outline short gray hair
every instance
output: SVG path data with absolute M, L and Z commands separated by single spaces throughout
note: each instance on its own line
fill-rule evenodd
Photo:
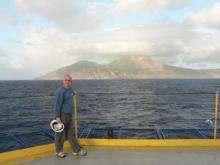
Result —
M 63 78 L 68 77 L 72 80 L 72 79 L 71 75 L 67 74 L 66 73 L 63 77 Z

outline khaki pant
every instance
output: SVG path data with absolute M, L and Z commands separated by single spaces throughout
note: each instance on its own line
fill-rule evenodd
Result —
M 74 129 L 73 126 L 72 115 L 67 113 L 61 113 L 61 120 L 64 125 L 65 128 L 64 129 L 61 133 L 55 133 L 55 144 L 56 152 L 59 153 L 57 152 L 62 152 L 63 150 L 63 149 L 64 142 L 67 138 L 69 142 L 73 151 L 74 152 L 78 152 L 80 151 L 80 147 L 75 136 L 73 129 Z

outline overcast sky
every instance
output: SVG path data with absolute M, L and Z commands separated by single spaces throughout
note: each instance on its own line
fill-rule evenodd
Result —
M 124 55 L 143 55 L 163 63 L 176 66 L 197 69 L 220 68 L 220 0 L 0 0 L 0 80 L 9 79 L 31 79 L 64 66 L 69 65 L 81 60 L 85 60 L 94 61 L 98 63 L 107 63 L 117 57 Z

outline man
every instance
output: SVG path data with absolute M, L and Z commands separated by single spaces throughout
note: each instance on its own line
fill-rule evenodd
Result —
M 59 123 L 63 122 L 64 126 L 64 130 L 63 131 L 59 133 L 55 133 L 55 139 L 56 155 L 59 157 L 63 158 L 66 156 L 63 152 L 63 147 L 65 139 L 67 138 L 70 144 L 73 151 L 73 155 L 78 156 L 84 156 L 88 153 L 80 147 L 74 135 L 73 128 L 73 123 L 72 119 L 74 104 L 73 100 L 73 96 L 76 94 L 72 87 L 72 78 L 70 75 L 66 74 L 63 79 L 63 86 L 57 89 L 55 97 L 55 104 L 54 108 L 55 120 Z

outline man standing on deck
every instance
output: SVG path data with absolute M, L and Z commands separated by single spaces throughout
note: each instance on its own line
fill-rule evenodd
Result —
M 76 156 L 84 156 L 88 153 L 80 147 L 74 135 L 73 128 L 73 123 L 72 118 L 74 106 L 73 97 L 76 94 L 72 87 L 72 78 L 70 75 L 66 74 L 63 79 L 63 86 L 57 89 L 55 96 L 55 103 L 54 110 L 55 120 L 59 123 L 63 122 L 64 126 L 64 130 L 63 131 L 59 133 L 55 132 L 55 141 L 56 155 L 59 157 L 63 158 L 66 156 L 63 152 L 63 147 L 65 139 L 67 138 L 70 144 L 73 151 L 73 155 Z

